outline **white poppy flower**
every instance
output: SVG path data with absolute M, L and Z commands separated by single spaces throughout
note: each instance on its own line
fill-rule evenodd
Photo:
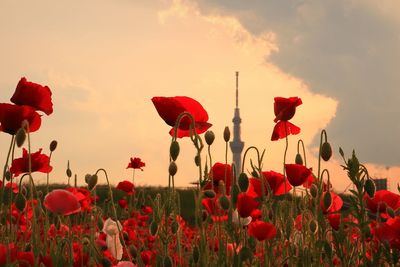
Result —
M 238 225 L 239 223 L 243 226 L 249 225 L 252 220 L 252 218 L 253 217 L 249 216 L 245 218 L 240 217 L 237 210 L 234 210 L 232 214 L 232 220 L 234 224 Z
M 107 247 L 110 252 L 115 259 L 119 260 L 122 258 L 123 250 L 119 235 L 118 227 L 122 230 L 122 226 L 119 221 L 116 222 L 110 218 L 108 218 L 104 223 L 104 225 L 102 230 L 106 235 L 107 233 L 106 241 Z

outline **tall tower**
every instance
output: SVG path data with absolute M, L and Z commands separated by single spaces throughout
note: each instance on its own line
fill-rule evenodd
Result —
M 238 175 L 242 172 L 241 167 L 241 154 L 244 147 L 244 142 L 241 141 L 240 134 L 241 134 L 240 125 L 241 121 L 239 108 L 238 103 L 238 80 L 239 72 L 236 72 L 236 105 L 234 111 L 234 117 L 232 121 L 233 123 L 233 140 L 234 141 L 230 142 L 230 146 L 233 156 L 233 161 L 235 165 L 237 175 Z

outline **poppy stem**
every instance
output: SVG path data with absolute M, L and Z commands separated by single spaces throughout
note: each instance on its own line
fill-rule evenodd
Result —
M 285 139 L 286 143 L 285 148 L 283 162 L 283 173 L 285 181 L 285 186 L 284 184 L 285 190 L 285 195 L 287 192 L 287 180 L 285 168 L 286 162 L 286 158 L 288 147 L 288 136 L 287 127 L 287 123 L 286 121 L 284 122 L 285 128 Z
M 7 155 L 5 164 L 3 170 L 3 175 L 1 189 L 0 201 L 3 202 L 3 198 L 5 185 L 6 171 L 7 173 L 8 164 L 12 148 L 15 141 L 15 137 L 13 134 L 12 137 L 8 153 Z
M 297 145 L 297 153 L 300 154 L 299 151 L 300 153 L 300 144 L 301 144 L 303 152 L 304 162 L 304 166 L 307 167 L 306 155 L 304 142 L 303 141 L 302 139 L 299 139 Z

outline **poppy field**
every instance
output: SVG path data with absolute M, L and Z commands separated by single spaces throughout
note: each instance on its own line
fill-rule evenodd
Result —
M 344 209 L 344 199 L 333 191 L 329 170 L 323 168 L 325 162 L 330 160 L 333 152 L 324 129 L 321 133 L 318 161 L 318 166 L 308 166 L 303 142 L 299 139 L 297 155 L 287 155 L 288 140 L 301 132 L 301 128 L 289 122 L 303 103 L 300 97 L 276 97 L 272 105 L 275 117 L 271 141 L 286 142 L 281 170 L 263 169 L 264 152 L 255 147 L 245 148 L 242 158 L 242 167 L 250 162 L 251 172 L 238 173 L 237 168 L 225 158 L 214 160 L 210 149 L 216 137 L 212 131 L 207 112 L 199 102 L 187 96 L 165 97 L 153 97 L 151 101 L 159 115 L 171 129 L 169 133 L 171 137 L 167 187 L 152 195 L 135 187 L 135 171 L 144 170 L 147 165 L 138 157 L 131 157 L 126 166 L 132 170 L 132 179 L 118 182 L 116 186 L 110 185 L 107 170 L 102 168 L 84 177 L 85 187 L 66 185 L 56 189 L 51 184 L 51 156 L 57 149 L 57 141 L 52 141 L 46 149 L 31 151 L 31 134 L 40 134 L 40 125 L 53 111 L 51 88 L 21 78 L 9 103 L 0 103 L 0 133 L 10 137 L 10 147 L 1 148 L 4 162 L 0 192 L 0 266 L 127 266 L 387 266 L 400 266 L 400 187 L 394 192 L 376 189 L 366 167 L 359 161 L 355 152 L 346 155 L 341 148 L 342 165 L 353 185 L 346 199 L 348 208 Z M 181 156 L 180 145 L 181 139 L 189 139 L 195 148 L 194 163 L 198 169 L 198 180 L 193 187 L 193 221 L 187 222 L 181 215 L 182 200 L 173 180 L 180 169 L 176 160 Z M 35 182 L 36 172 L 47 174 L 47 183 L 39 187 Z M 226 156 L 231 134 L 227 126 L 222 137 L 226 143 Z M 107 181 L 105 194 L 99 194 L 100 181 Z M 69 178 L 74 179 L 68 165 L 66 173 Z

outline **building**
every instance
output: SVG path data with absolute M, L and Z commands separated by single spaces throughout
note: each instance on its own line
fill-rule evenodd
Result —
M 239 72 L 236 72 L 236 103 L 234 111 L 234 116 L 232 121 L 233 123 L 233 141 L 230 142 L 230 146 L 233 156 L 233 162 L 235 166 L 236 170 L 236 174 L 238 175 L 242 172 L 241 167 L 241 155 L 244 147 L 244 143 L 241 139 L 241 131 L 240 127 L 241 121 L 239 107 L 238 98 L 239 100 L 238 89 L 238 82 Z
M 387 190 L 388 188 L 387 178 L 374 178 L 376 179 L 371 179 L 374 181 L 376 189 L 376 191 L 381 190 Z

